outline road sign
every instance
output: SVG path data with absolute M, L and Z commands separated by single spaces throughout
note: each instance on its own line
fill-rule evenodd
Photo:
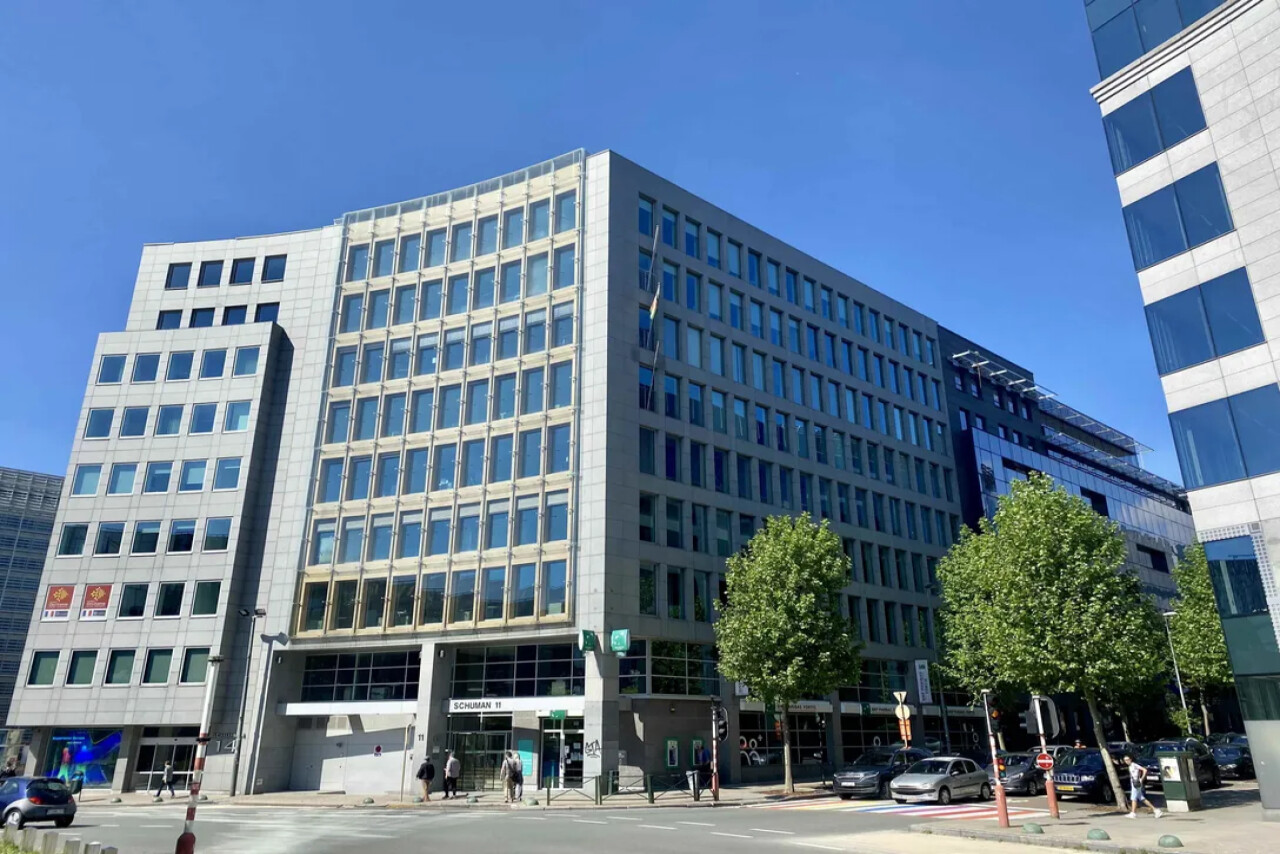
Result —
M 909 706 L 900 705 L 896 707 L 895 712 L 896 717 L 901 721 L 908 721 L 911 715 Z
M 549 716 L 550 720 L 565 720 L 567 717 L 567 710 L 560 709 L 562 710 L 551 710 Z
M 1054 763 L 1053 757 L 1047 753 L 1040 753 L 1036 758 L 1036 764 L 1038 768 L 1047 771 L 1052 770 Z
M 907 695 L 906 691 L 894 691 L 893 695 L 896 701 L 900 704 L 906 703 L 905 702 Z

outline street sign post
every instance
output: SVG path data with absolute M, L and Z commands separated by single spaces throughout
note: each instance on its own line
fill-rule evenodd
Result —
M 1037 759 L 1037 766 L 1046 769 L 1045 780 L 1046 797 L 1051 818 L 1059 819 L 1059 811 L 1052 771 L 1052 757 L 1048 755 L 1046 739 L 1046 732 L 1047 726 L 1051 726 L 1054 734 L 1058 731 L 1056 709 L 1048 698 L 1044 698 L 1039 695 L 1032 695 L 1032 707 L 1035 714 L 1035 723 L 1040 736 L 1041 752 Z M 1040 761 L 1046 758 L 1050 761 L 1047 769 Z
M 711 789 L 713 802 L 719 802 L 719 744 L 727 737 L 727 711 L 721 703 L 719 697 L 713 697 L 711 706 L 712 718 L 711 761 Z
M 910 709 L 905 702 L 907 695 L 905 691 L 897 691 L 892 694 L 897 701 L 897 705 L 895 709 L 895 715 L 899 721 L 899 731 L 904 747 L 910 747 L 911 737 L 911 726 L 910 721 L 911 713 Z
M 995 791 L 998 821 L 1001 828 L 1008 828 L 1010 824 L 1006 796 L 1002 781 L 997 773 L 995 780 Z M 993 765 L 998 767 L 999 761 L 995 735 L 991 727 L 991 712 L 989 704 L 990 691 L 984 690 L 982 696 L 989 744 Z

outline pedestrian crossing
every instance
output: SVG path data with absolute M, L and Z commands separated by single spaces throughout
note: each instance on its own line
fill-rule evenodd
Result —
M 899 816 L 932 820 L 973 820 L 996 819 L 997 813 L 995 804 L 987 802 L 970 802 L 942 805 L 923 803 L 901 804 L 891 801 L 868 801 L 855 804 L 834 798 L 823 798 L 812 800 L 752 805 L 752 808 L 771 810 L 859 813 Z M 1047 810 L 1028 807 L 1008 806 L 1009 819 L 1018 819 L 1049 814 Z

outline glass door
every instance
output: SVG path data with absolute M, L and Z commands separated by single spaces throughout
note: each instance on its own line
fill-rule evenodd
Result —
M 584 731 L 582 718 L 556 719 L 544 718 L 542 722 L 541 785 L 556 788 L 581 788 L 583 784 Z

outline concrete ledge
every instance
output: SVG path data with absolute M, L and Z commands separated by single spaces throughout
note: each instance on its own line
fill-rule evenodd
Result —
M 1009 843 L 1065 850 L 1083 850 L 1101 852 L 1108 854 L 1168 854 L 1169 849 L 1161 849 L 1157 847 L 1141 847 L 1094 841 L 1068 839 L 1060 836 L 1056 837 L 1047 832 L 1043 835 L 1024 834 L 1011 830 L 1007 832 L 972 828 L 947 826 L 936 824 L 914 824 L 909 829 L 915 833 Z M 1188 848 L 1177 849 L 1184 854 L 1214 854 L 1214 852 L 1198 852 Z

